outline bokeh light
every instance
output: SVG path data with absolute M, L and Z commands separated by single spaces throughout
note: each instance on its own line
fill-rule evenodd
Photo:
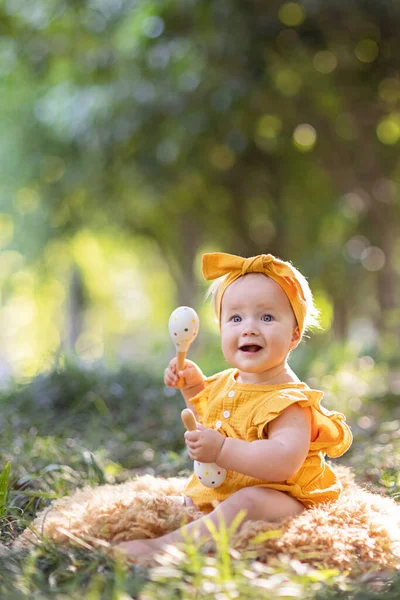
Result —
M 400 125 L 397 119 L 395 119 L 392 117 L 388 117 L 383 119 L 378 123 L 376 132 L 379 140 L 384 144 L 389 145 L 396 144 L 400 137 Z
M 370 39 L 363 39 L 356 45 L 355 50 L 355 55 L 361 62 L 365 63 L 369 63 L 374 61 L 377 57 L 379 53 L 379 49 L 378 45 L 374 40 Z
M 293 134 L 293 139 L 295 147 L 299 150 L 303 152 L 307 152 L 313 149 L 317 141 L 317 133 L 314 127 L 309 124 L 301 124 L 296 127 Z
M 305 16 L 302 6 L 300 4 L 293 2 L 288 2 L 283 4 L 279 10 L 279 17 L 282 23 L 288 26 L 297 26 L 301 24 L 304 20 Z
M 300 74 L 293 70 L 286 68 L 279 68 L 274 74 L 274 83 L 276 87 L 281 93 L 283 95 L 289 97 L 294 97 L 299 93 L 303 83 Z
M 370 245 L 369 240 L 363 236 L 356 235 L 352 237 L 344 246 L 344 255 L 346 259 L 350 262 L 356 262 L 360 261 L 363 254 Z
M 279 117 L 274 115 L 267 114 L 262 116 L 257 123 L 257 136 L 270 139 L 278 136 L 282 128 L 282 122 Z
M 386 259 L 385 255 L 382 249 L 374 246 L 370 246 L 363 251 L 360 258 L 362 266 L 369 271 L 379 271 L 384 267 Z
M 317 71 L 323 74 L 328 74 L 332 72 L 336 69 L 338 62 L 336 57 L 334 53 L 325 49 L 324 51 L 320 51 L 316 53 L 313 59 L 313 65 Z

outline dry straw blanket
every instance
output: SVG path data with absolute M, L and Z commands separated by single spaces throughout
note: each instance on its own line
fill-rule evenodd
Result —
M 354 574 L 377 569 L 400 568 L 400 506 L 392 499 L 364 489 L 355 483 L 349 470 L 344 467 L 336 467 L 344 484 L 344 491 L 339 500 L 306 510 L 301 515 L 289 518 L 278 524 L 255 521 L 245 522 L 231 540 L 231 546 L 240 552 L 252 550 L 260 561 L 268 563 L 281 554 L 313 565 L 334 568 Z M 72 495 L 55 501 L 38 515 L 31 525 L 18 539 L 16 546 L 21 548 L 37 543 L 44 538 L 49 538 L 57 543 L 82 545 L 88 548 L 109 548 L 109 543 L 135 539 L 157 537 L 180 527 L 182 523 L 191 521 L 199 517 L 200 513 L 192 508 L 184 508 L 171 497 L 181 494 L 187 479 L 179 478 L 164 479 L 146 475 L 120 484 L 88 487 L 78 490 Z M 254 538 L 264 532 L 278 529 L 281 533 L 254 544 Z

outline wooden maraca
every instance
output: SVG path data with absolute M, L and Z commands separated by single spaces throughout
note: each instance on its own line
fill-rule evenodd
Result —
M 201 483 L 206 487 L 213 488 L 217 488 L 225 481 L 226 475 L 226 469 L 220 467 L 215 463 L 203 463 L 196 460 L 194 462 L 194 472 Z M 181 416 L 183 422 L 187 430 L 192 431 L 197 430 L 196 420 L 194 414 L 190 409 L 187 408 L 182 411 Z
M 199 319 L 196 312 L 193 308 L 182 306 L 175 309 L 172 313 L 169 319 L 169 331 L 176 348 L 177 364 L 177 372 L 178 372 L 184 369 L 184 364 L 188 349 L 190 345 L 197 336 L 199 328 Z M 180 378 L 177 387 L 180 388 L 183 386 L 184 382 L 183 378 Z

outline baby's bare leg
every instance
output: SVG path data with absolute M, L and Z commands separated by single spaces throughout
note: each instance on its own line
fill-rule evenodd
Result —
M 211 521 L 217 528 L 222 521 L 228 528 L 240 510 L 245 512 L 242 522 L 249 520 L 279 521 L 287 517 L 299 514 L 305 509 L 304 505 L 292 497 L 285 493 L 273 489 L 257 487 L 248 487 L 238 491 L 221 503 L 210 513 L 176 531 L 161 537 L 156 541 L 169 544 L 181 541 L 188 535 L 193 535 L 206 541 L 212 538 L 207 525 L 207 521 Z
M 220 504 L 213 512 L 175 531 L 155 539 L 147 540 L 139 540 L 131 542 L 125 542 L 117 546 L 127 553 L 133 555 L 153 554 L 167 545 L 182 543 L 187 536 L 204 541 L 212 541 L 212 536 L 207 526 L 207 522 L 211 522 L 218 528 L 222 522 L 229 527 L 235 517 L 241 510 L 246 511 L 242 523 L 247 520 L 254 520 L 277 521 L 301 513 L 305 507 L 297 500 L 282 492 L 272 489 L 256 487 L 249 487 L 238 491 Z

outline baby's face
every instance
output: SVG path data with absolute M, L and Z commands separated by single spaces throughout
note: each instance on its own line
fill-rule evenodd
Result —
M 257 383 L 268 380 L 270 376 L 281 364 L 284 369 L 289 351 L 296 347 L 300 338 L 294 314 L 289 301 L 285 293 L 277 283 L 263 274 L 250 273 L 234 281 L 226 290 L 222 298 L 221 315 L 221 336 L 222 350 L 226 359 L 230 364 L 238 369 L 242 381 L 249 383 Z

